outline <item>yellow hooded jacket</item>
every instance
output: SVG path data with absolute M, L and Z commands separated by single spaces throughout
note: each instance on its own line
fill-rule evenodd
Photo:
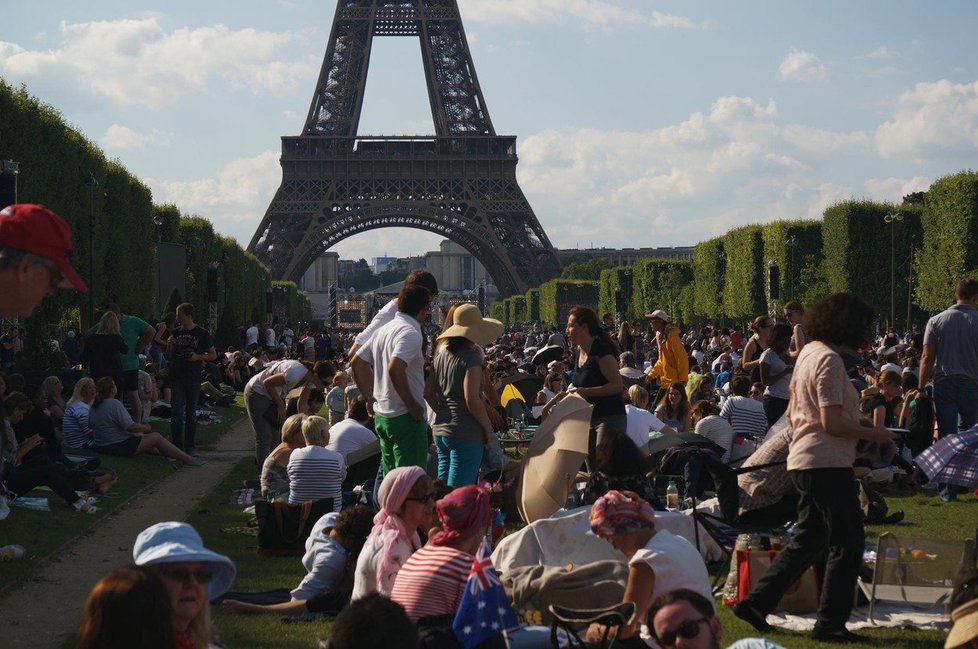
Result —
M 689 366 L 688 354 L 681 341 L 679 330 L 676 326 L 668 325 L 664 332 L 664 341 L 660 348 L 659 358 L 648 374 L 649 379 L 659 378 L 661 387 L 666 387 L 674 383 L 685 384 L 688 378 Z

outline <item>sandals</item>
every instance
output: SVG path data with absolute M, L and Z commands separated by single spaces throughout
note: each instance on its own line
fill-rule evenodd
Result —
M 94 514 L 98 512 L 98 507 L 94 505 L 95 499 L 93 498 L 89 498 L 85 499 L 80 499 L 73 504 L 72 507 L 76 512 L 88 514 Z

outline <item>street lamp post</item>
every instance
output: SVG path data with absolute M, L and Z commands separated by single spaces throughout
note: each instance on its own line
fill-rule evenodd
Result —
M 788 293 L 788 299 L 795 299 L 793 288 L 793 273 L 798 272 L 795 266 L 795 248 L 798 242 L 797 237 L 793 234 L 788 237 L 787 242 L 789 249 L 789 254 L 788 283 L 789 284 Z
M 157 213 L 153 220 L 156 227 L 156 258 L 157 262 L 156 277 L 157 278 L 155 311 L 162 317 L 161 274 L 161 243 L 163 219 L 161 215 Z
M 884 217 L 884 222 L 890 225 L 891 237 L 891 311 L 890 326 L 895 330 L 895 223 L 904 219 L 903 215 L 898 212 L 889 214 Z
M 96 223 L 95 212 L 95 192 L 98 185 L 98 181 L 90 171 L 83 183 L 85 187 L 89 190 L 90 196 L 89 235 L 89 280 L 88 284 L 89 294 L 89 326 L 94 325 L 94 320 L 95 309 L 94 302 L 95 289 L 94 278 L 95 236 Z

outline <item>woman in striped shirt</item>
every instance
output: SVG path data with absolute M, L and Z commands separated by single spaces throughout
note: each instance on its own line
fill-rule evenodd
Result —
M 91 407 L 96 395 L 95 381 L 89 377 L 83 377 L 75 384 L 72 396 L 66 406 L 62 420 L 62 431 L 64 438 L 64 446 L 71 448 L 90 447 L 93 443 L 93 437 L 89 421 Z
M 342 504 L 341 485 L 346 476 L 346 464 L 342 455 L 325 447 L 329 440 L 328 430 L 329 424 L 327 420 L 318 416 L 309 416 L 302 423 L 302 433 L 308 446 L 293 451 L 289 459 L 287 469 L 289 480 L 289 504 L 296 504 L 328 498 L 333 498 L 333 511 L 339 512 Z
M 455 614 L 463 594 L 476 552 L 485 536 L 490 520 L 489 492 L 475 486 L 465 486 L 454 490 L 435 504 L 441 528 L 431 539 L 429 544 L 412 554 L 397 574 L 391 594 L 391 599 L 404 607 L 412 621 L 424 623 L 424 619 Z

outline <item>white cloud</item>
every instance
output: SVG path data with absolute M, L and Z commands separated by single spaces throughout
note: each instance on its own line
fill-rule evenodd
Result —
M 123 125 L 113 124 L 106 131 L 99 141 L 103 146 L 109 149 L 137 149 L 152 145 L 164 145 L 169 143 L 170 135 L 154 128 L 148 133 L 141 133 Z
M 863 58 L 874 60 L 885 60 L 890 58 L 894 55 L 887 46 L 883 45 L 866 54 Z
M 777 75 L 777 79 L 785 81 L 816 82 L 829 81 L 829 70 L 816 55 L 810 52 L 797 50 L 793 48 L 780 64 Z
M 795 124 L 780 124 L 776 102 L 729 96 L 716 99 L 707 111 L 693 113 L 680 123 L 648 131 L 629 132 L 588 129 L 543 131 L 521 140 L 519 181 L 557 247 L 570 247 L 593 240 L 612 246 L 682 245 L 698 241 L 740 225 L 777 219 L 818 217 L 826 206 L 853 194 L 851 187 L 825 181 L 838 157 L 873 153 L 870 135 L 864 132 L 832 132 Z
M 916 192 L 926 191 L 932 183 L 932 179 L 926 176 L 916 176 L 909 179 L 892 177 L 886 178 L 871 178 L 866 180 L 864 185 L 869 195 L 872 199 L 889 202 L 900 203 L 903 196 Z
M 153 191 L 154 203 L 174 203 L 185 213 L 200 214 L 213 222 L 217 231 L 234 237 L 243 245 L 247 245 L 258 226 L 281 181 L 280 151 L 267 150 L 253 157 L 236 159 L 228 163 L 211 177 L 187 181 L 148 178 L 144 179 Z
M 220 82 L 233 90 L 247 90 L 254 93 L 294 88 L 297 81 L 312 76 L 309 63 L 296 63 L 279 58 L 279 51 L 299 35 L 288 33 L 263 32 L 248 28 L 235 31 L 223 25 L 165 30 L 159 15 L 150 15 L 143 18 L 60 24 L 59 43 L 51 50 L 30 50 L 16 43 L 0 41 L 0 74 L 10 78 L 27 80 L 37 78 L 53 81 L 119 105 L 137 105 L 156 109 L 176 101 L 188 93 L 213 89 Z
M 708 24 L 698 23 L 686 17 L 655 11 L 649 13 L 624 8 L 614 1 L 602 0 L 459 0 L 460 9 L 463 19 L 469 22 L 499 24 L 538 24 L 561 23 L 572 21 L 581 23 L 587 27 L 625 23 L 646 24 L 653 28 L 688 29 L 706 29 Z
M 947 80 L 921 83 L 900 95 L 893 118 L 879 126 L 876 132 L 876 144 L 881 157 L 893 159 L 908 157 L 919 160 L 928 159 L 973 159 L 978 150 L 978 82 L 958 84 Z

